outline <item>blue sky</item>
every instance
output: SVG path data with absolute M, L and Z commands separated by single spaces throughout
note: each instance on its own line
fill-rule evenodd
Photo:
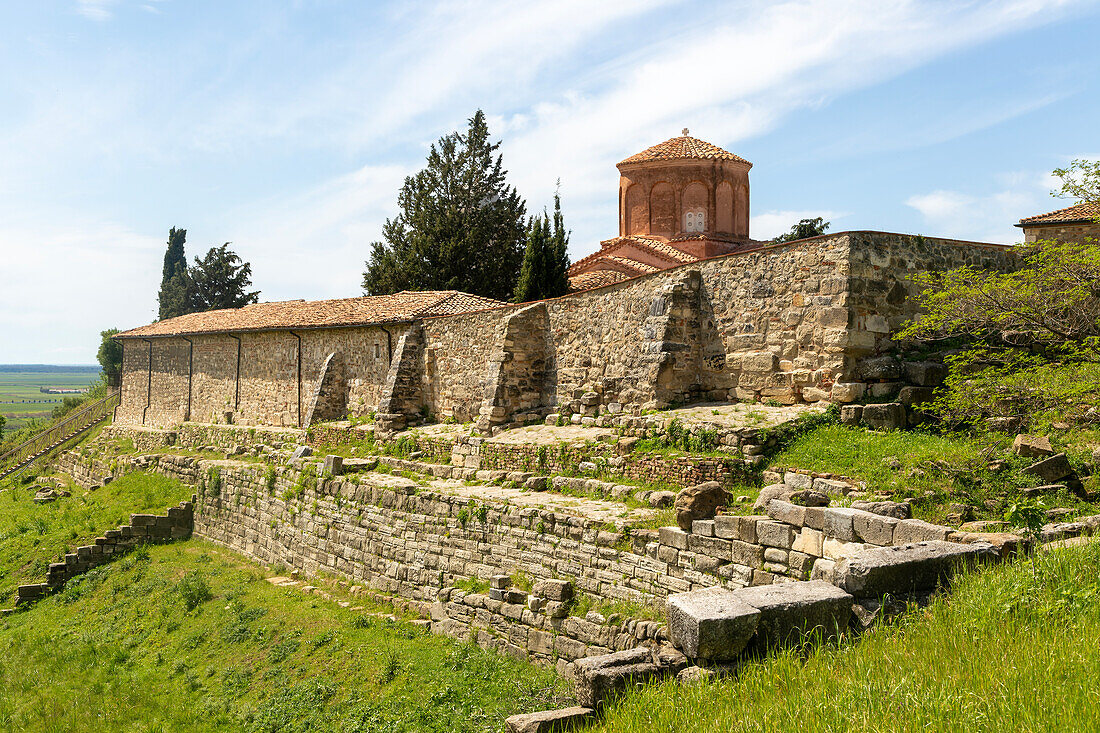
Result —
M 103 328 L 138 326 L 153 319 L 168 227 L 187 228 L 189 256 L 227 241 L 250 263 L 263 300 L 357 296 L 364 262 L 405 176 L 419 168 L 430 142 L 460 126 L 479 107 L 486 111 L 513 181 L 534 211 L 548 204 L 559 176 L 574 260 L 617 232 L 616 162 L 685 128 L 752 161 L 751 236 L 770 238 L 804 216 L 824 215 L 836 229 L 875 229 L 1001 242 L 1017 241 L 1016 219 L 1066 205 L 1050 196 L 1050 170 L 1075 157 L 1100 157 L 1100 3 L 1081 0 L 693 2 L 670 0 L 519 2 L 241 2 L 190 0 L 43 0 L 0 3 L 0 362 L 91 363 Z

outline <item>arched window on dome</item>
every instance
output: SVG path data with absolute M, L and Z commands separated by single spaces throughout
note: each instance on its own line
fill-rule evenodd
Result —
M 704 232 L 706 227 L 705 212 L 703 209 L 696 209 L 685 212 L 684 232 L 689 233 L 700 233 Z

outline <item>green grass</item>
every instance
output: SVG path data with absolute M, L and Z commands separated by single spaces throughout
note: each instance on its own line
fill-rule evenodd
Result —
M 423 731 L 488 732 L 501 730 L 505 716 L 567 703 L 558 677 L 526 663 L 425 632 L 407 623 L 383 620 L 292 589 L 278 588 L 264 581 L 261 569 L 229 551 L 197 540 L 135 552 L 70 584 L 64 592 L 0 622 L 0 729 L 27 731 L 240 731 L 251 733 L 282 731 L 360 731 L 374 733 Z
M 18 584 L 44 581 L 48 564 L 62 560 L 64 553 L 93 539 L 107 530 L 128 522 L 130 513 L 160 513 L 192 495 L 193 489 L 177 481 L 157 476 L 136 473 L 127 475 L 94 492 L 86 492 L 75 485 L 68 488 L 75 495 L 42 505 L 33 504 L 34 485 L 16 487 L 0 492 L 0 594 L 7 605 Z
M 1007 449 L 1010 440 L 1008 436 L 992 434 L 976 438 L 937 435 L 916 431 L 879 432 L 840 425 L 831 425 L 816 429 L 797 439 L 771 462 L 772 469 L 799 468 L 822 473 L 832 473 L 865 482 L 868 492 L 890 494 L 896 499 L 914 498 L 915 515 L 928 520 L 942 522 L 949 502 L 967 503 L 977 508 L 976 518 L 1001 520 L 1006 507 L 1019 499 L 1021 486 L 1034 486 L 1038 481 L 1019 472 L 1034 459 L 1013 457 Z M 1095 513 L 1098 508 L 1064 491 L 1041 498 L 1047 505 L 1071 508 L 1080 513 Z M 1004 466 L 994 471 L 989 464 L 1004 460 Z M 887 459 L 896 459 L 900 467 L 892 467 Z
M 909 612 L 900 622 L 833 645 L 783 653 L 745 665 L 736 676 L 688 687 L 664 683 L 632 691 L 610 706 L 606 720 L 591 733 L 629 733 L 675 731 L 706 733 L 785 731 L 934 731 L 938 733 L 986 731 L 1100 731 L 1100 724 L 1100 570 L 1100 543 L 1039 555 L 1034 563 L 1023 562 L 975 572 L 958 580 L 951 595 L 938 598 L 930 607 Z

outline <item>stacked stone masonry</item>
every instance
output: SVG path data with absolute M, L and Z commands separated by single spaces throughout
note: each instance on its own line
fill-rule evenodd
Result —
M 193 502 L 181 502 L 178 506 L 169 508 L 165 515 L 143 514 L 131 514 L 130 523 L 105 532 L 103 536 L 95 538 L 92 544 L 78 547 L 72 552 L 65 554 L 63 561 L 49 564 L 46 583 L 19 586 L 16 593 L 16 605 L 23 605 L 37 600 L 59 589 L 70 579 L 83 574 L 142 544 L 157 544 L 191 537 L 193 522 Z
M 125 339 L 122 400 L 115 417 L 119 424 L 170 427 L 190 421 L 302 427 L 344 413 L 359 417 L 377 410 L 380 426 L 394 430 L 425 416 L 500 425 L 535 417 L 578 399 L 599 413 L 631 412 L 697 400 L 853 401 L 864 393 L 860 362 L 891 347 L 890 334 L 916 313 L 914 274 L 966 265 L 996 270 L 1012 267 L 1011 248 L 873 232 L 848 232 L 716 257 L 542 303 L 501 307 L 389 326 L 203 335 L 184 338 Z

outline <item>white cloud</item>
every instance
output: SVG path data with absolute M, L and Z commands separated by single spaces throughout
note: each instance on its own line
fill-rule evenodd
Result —
M 98 21 L 104 21 L 112 18 L 112 8 L 118 4 L 120 0 L 77 0 L 77 4 L 76 11 L 81 15 L 90 19 Z
M 750 236 L 756 240 L 767 240 L 790 231 L 791 227 L 803 219 L 810 219 L 820 217 L 830 223 L 830 231 L 843 231 L 844 227 L 837 224 L 837 219 L 842 219 L 848 214 L 827 210 L 773 210 L 750 217 Z
M 997 181 L 1004 185 L 1002 189 L 987 193 L 976 193 L 942 189 L 910 196 L 904 203 L 920 213 L 927 229 L 922 233 L 951 238 L 1009 244 L 1022 241 L 1021 231 L 1013 225 L 1022 218 L 1060 207 L 1047 194 L 1051 188 L 1049 174 L 1039 174 L 1032 172 L 1015 172 L 997 176 Z
M 164 244 L 160 237 L 146 236 L 117 223 L 76 219 L 70 212 L 55 212 L 50 216 L 27 217 L 20 220 L 5 216 L 0 225 L 0 257 L 6 273 L 24 273 L 21 277 L 4 278 L 4 308 L 0 308 L 0 360 L 6 362 L 93 363 L 101 330 L 112 327 L 128 328 L 155 319 L 155 295 L 159 282 Z M 67 224 L 46 223 L 63 221 Z

